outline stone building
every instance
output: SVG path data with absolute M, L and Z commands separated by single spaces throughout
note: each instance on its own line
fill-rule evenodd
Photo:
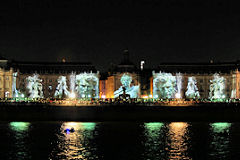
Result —
M 181 92 L 182 98 L 186 98 L 185 94 L 187 90 L 188 81 L 188 77 L 194 77 L 196 78 L 196 82 L 201 99 L 202 98 L 209 98 L 210 86 L 215 74 L 217 73 L 221 77 L 223 77 L 225 85 L 225 93 L 226 97 L 224 98 L 239 98 L 239 84 L 240 84 L 238 68 L 238 62 L 234 63 L 230 62 L 231 63 L 167 63 L 161 64 L 155 69 L 155 73 L 161 72 L 170 73 L 175 77 L 177 73 L 181 73 L 182 77 L 182 87 Z M 151 80 L 151 94 L 153 94 L 153 77 Z
M 97 87 L 94 88 L 94 93 L 83 95 L 85 93 L 81 93 L 81 98 L 94 98 L 98 97 L 98 84 L 99 73 L 91 63 L 68 62 L 52 62 L 54 63 L 48 62 L 12 62 L 10 66 L 17 71 L 16 84 L 16 88 L 20 94 L 24 94 L 25 97 L 29 97 L 29 90 L 28 86 L 27 86 L 29 82 L 28 78 L 37 75 L 39 80 L 41 84 L 39 84 L 42 89 L 44 99 L 45 98 L 52 98 L 56 97 L 56 90 L 59 90 L 58 86 L 61 85 L 65 85 L 65 92 L 69 92 L 72 90 L 76 93 L 77 82 L 76 78 L 79 76 L 81 77 L 85 76 L 88 80 L 85 79 L 78 83 L 85 83 L 78 87 L 93 88 L 93 86 L 88 86 L 85 81 L 93 81 L 90 76 L 95 77 L 95 82 L 93 82 Z M 74 86 L 71 86 L 71 75 L 74 79 Z M 59 81 L 64 81 L 63 84 L 59 84 Z M 66 97 L 60 97 L 65 98 Z
M 9 65 L 9 61 L 3 57 L 0 56 L 0 98 L 11 98 L 13 94 L 12 86 L 13 76 L 14 70 Z

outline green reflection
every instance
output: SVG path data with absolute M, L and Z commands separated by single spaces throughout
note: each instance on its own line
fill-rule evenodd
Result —
M 95 129 L 96 123 L 88 122 L 85 122 L 81 123 L 81 124 L 83 128 L 83 129 L 92 131 L 93 130 Z
M 144 123 L 144 125 L 150 137 L 153 137 L 158 135 L 160 133 L 158 133 L 161 129 L 164 124 L 159 122 L 152 122 L 150 123 Z
M 212 123 L 211 126 L 213 130 L 213 132 L 218 133 L 225 132 L 229 132 L 229 129 L 231 125 L 231 123 L 223 122 L 220 122 L 216 123 Z
M 30 125 L 30 123 L 28 122 L 10 122 L 10 124 L 9 124 L 11 129 L 17 132 L 20 132 L 28 130 L 28 129 Z

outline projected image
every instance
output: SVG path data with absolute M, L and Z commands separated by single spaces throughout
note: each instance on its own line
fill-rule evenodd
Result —
M 188 77 L 188 80 L 187 91 L 185 92 L 186 98 L 193 99 L 199 99 L 200 97 L 199 90 L 198 92 L 197 82 L 195 77 Z
M 174 76 L 170 73 L 166 73 L 162 72 L 158 73 L 153 72 L 153 97 L 156 98 L 160 98 L 164 99 L 175 98 L 175 95 L 177 91 L 176 88 L 177 83 L 176 81 L 176 77 Z
M 97 98 L 100 96 L 98 95 L 99 81 L 98 74 L 90 73 L 83 73 L 76 75 L 76 79 L 75 84 L 76 82 L 76 88 L 75 88 L 77 93 L 77 97 L 80 98 Z
M 13 93 L 13 97 L 15 98 L 19 96 L 19 93 L 17 89 L 16 88 L 16 84 L 17 72 L 14 72 L 13 75 L 12 89 Z
M 218 73 L 216 73 L 213 75 L 213 79 L 211 80 L 210 81 L 211 85 L 210 83 L 210 87 L 209 98 L 212 99 L 222 99 L 226 98 L 225 91 L 225 81 L 226 81 L 224 77 L 220 77 Z
M 42 87 L 43 89 L 42 84 L 42 80 L 40 79 L 38 74 L 34 74 L 31 76 L 29 76 L 26 78 L 27 82 L 27 87 L 29 95 L 29 98 L 41 98 L 45 97 L 43 95 Z
M 120 81 L 121 81 L 121 85 L 119 89 L 114 92 L 114 98 L 116 98 L 120 96 L 122 93 L 123 95 L 123 91 L 125 88 L 125 93 L 131 96 L 129 97 L 132 98 L 138 98 L 139 92 L 139 86 L 131 86 L 132 81 L 132 77 L 128 74 L 124 73 L 121 78 Z
M 56 98 L 65 98 L 69 96 L 69 92 L 67 88 L 66 76 L 60 76 L 58 79 L 58 83 L 54 96 Z

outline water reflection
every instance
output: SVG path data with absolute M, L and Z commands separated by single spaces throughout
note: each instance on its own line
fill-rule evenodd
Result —
M 168 142 L 166 150 L 168 151 L 168 159 L 190 159 L 190 157 L 188 155 L 189 136 L 187 128 L 189 127 L 188 123 L 182 122 L 172 122 L 174 123 L 170 123 L 168 127 L 169 131 L 168 136 L 167 134 L 168 140 Z
M 28 138 L 28 131 L 30 124 L 29 122 L 10 122 L 9 125 L 10 129 L 15 133 L 13 133 L 14 137 L 13 139 L 14 147 L 15 147 L 10 154 L 12 158 L 20 160 L 23 159 L 31 159 L 30 153 L 29 150 L 28 143 L 26 139 Z
M 88 123 L 70 122 L 66 122 L 61 125 L 60 131 L 57 135 L 58 140 L 58 144 L 57 148 L 55 148 L 50 157 L 54 159 L 98 159 L 97 155 L 92 153 L 96 151 L 96 146 L 95 146 L 93 141 L 92 140 L 94 136 L 94 131 L 96 124 L 97 123 Z M 70 128 L 74 128 L 74 132 L 65 132 L 66 129 L 72 129 Z
M 155 157 L 155 159 L 160 159 L 163 155 L 164 157 L 164 136 L 163 131 L 164 123 L 154 122 L 150 123 L 144 123 L 144 126 L 145 130 L 144 134 L 146 138 L 146 142 L 145 140 L 144 145 L 145 150 L 143 154 L 144 159 L 150 159 L 153 157 Z
M 219 159 L 226 159 L 229 155 L 230 151 L 229 149 L 230 137 L 229 139 L 231 123 L 211 123 L 210 126 L 211 134 L 210 132 L 211 138 L 210 147 L 209 156 L 212 158 L 218 156 Z

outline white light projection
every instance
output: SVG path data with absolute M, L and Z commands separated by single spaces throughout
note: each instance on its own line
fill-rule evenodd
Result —
M 12 90 L 13 94 L 12 94 L 14 98 L 18 97 L 19 95 L 19 93 L 17 89 L 16 88 L 16 84 L 17 72 L 15 72 L 13 73 L 13 77 Z
M 80 98 L 98 98 L 99 96 L 99 82 L 98 73 L 85 73 L 87 72 L 76 75 L 76 88 L 75 88 L 77 93 L 77 97 Z
M 177 89 L 177 93 L 175 94 L 175 98 L 182 98 L 181 92 L 182 86 L 182 74 L 180 73 L 176 73 L 176 77 Z
M 163 72 L 155 73 L 153 70 L 153 98 L 161 98 L 165 99 L 174 98 L 176 93 L 176 77 L 171 74 L 172 73 L 167 73 Z
M 125 73 L 124 73 L 121 78 L 120 80 L 122 85 L 121 87 L 120 85 L 120 88 L 114 92 L 114 98 L 120 97 L 118 96 L 122 94 L 123 94 L 123 86 L 125 89 L 126 94 L 128 94 L 130 95 L 130 98 L 138 98 L 139 92 L 139 86 L 131 86 L 132 78 L 129 74 Z
M 56 90 L 54 96 L 56 98 L 62 98 L 67 97 L 69 96 L 69 92 L 67 88 L 68 88 L 66 80 L 66 76 L 60 76 L 58 79 L 58 84 L 56 88 Z
M 187 91 L 185 92 L 186 98 L 193 99 L 199 99 L 200 97 L 199 90 L 198 92 L 197 82 L 195 77 L 188 77 L 188 80 Z
M 29 94 L 29 98 L 43 98 L 44 96 L 43 97 L 42 84 L 42 80 L 40 79 L 38 74 L 34 74 L 31 76 L 29 76 L 25 79 L 27 79 L 27 88 L 30 95 Z
M 70 76 L 70 89 L 71 93 L 74 93 L 75 89 L 76 82 L 75 84 L 76 78 L 76 73 L 72 72 Z
M 218 73 L 216 73 L 213 75 L 213 79 L 211 80 L 210 81 L 211 85 L 210 83 L 210 87 L 209 98 L 212 99 L 224 99 L 226 98 L 225 91 L 225 81 L 226 81 L 224 77 L 220 77 Z

